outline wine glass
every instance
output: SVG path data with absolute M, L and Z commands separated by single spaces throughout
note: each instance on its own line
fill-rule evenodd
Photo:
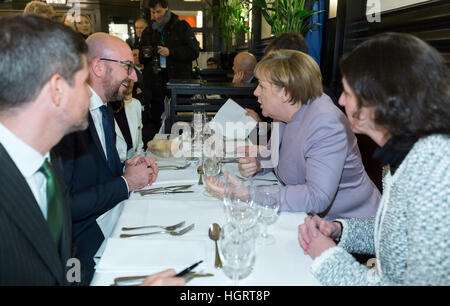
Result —
M 242 234 L 236 227 L 229 223 L 222 227 L 220 238 L 219 240 L 221 257 L 223 261 L 223 270 L 225 275 L 233 280 L 234 287 L 238 284 L 238 280 L 246 278 L 252 272 L 255 262 L 255 238 L 251 231 Z
M 270 245 L 275 243 L 275 239 L 273 235 L 268 235 L 268 226 L 276 222 L 278 218 L 278 213 L 280 206 L 280 187 L 276 185 L 269 186 L 259 186 L 255 188 L 254 196 L 254 200 L 258 206 L 260 211 L 259 219 L 258 220 L 262 227 L 261 233 L 257 240 L 258 244 L 265 245 Z
M 203 172 L 205 176 L 205 178 L 217 177 L 219 174 L 221 170 L 221 166 L 220 159 L 214 155 L 212 156 L 204 156 L 203 159 L 202 164 Z M 205 189 L 206 188 L 203 194 L 207 196 L 212 197 L 213 195 L 208 192 L 208 188 L 206 185 Z
M 223 199 L 224 203 L 224 208 L 227 221 L 230 223 L 242 233 L 251 228 L 257 223 L 260 211 L 253 200 L 254 194 L 253 181 L 251 180 L 242 181 L 231 174 L 226 173 L 225 178 Z

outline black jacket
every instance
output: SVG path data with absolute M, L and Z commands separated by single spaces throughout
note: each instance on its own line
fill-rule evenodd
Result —
M 198 58 L 200 49 L 199 48 L 199 44 L 195 37 L 193 30 L 187 22 L 183 20 L 179 20 L 177 15 L 171 12 L 171 18 L 161 33 L 153 29 L 151 24 L 143 31 L 141 39 L 140 61 L 145 65 L 144 74 L 144 80 L 148 73 L 152 73 L 151 64 L 151 58 L 144 58 L 142 49 L 148 46 L 157 47 L 155 46 L 161 45 L 168 48 L 170 53 L 167 59 L 167 70 L 169 79 L 172 78 L 191 78 L 192 68 L 192 61 Z
M 61 161 L 51 153 L 53 167 L 60 186 L 63 198 L 63 224 L 60 250 L 58 250 L 52 238 L 47 222 L 42 214 L 31 190 L 21 173 L 2 145 L 0 143 L 0 286 L 11 285 L 29 286 L 70 285 L 66 277 L 68 270 L 72 268 L 71 264 L 67 265 L 68 259 L 73 257 L 71 233 L 71 218 L 69 200 L 64 184 Z

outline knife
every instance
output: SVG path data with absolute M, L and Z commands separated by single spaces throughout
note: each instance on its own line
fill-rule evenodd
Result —
M 192 193 L 195 191 L 186 191 L 182 190 L 178 191 L 162 190 L 161 191 L 151 192 L 141 192 L 141 195 L 145 195 L 164 194 L 168 194 L 185 193 Z
M 170 191 L 178 191 L 190 188 L 193 185 L 180 185 L 176 186 L 162 187 L 137 191 L 142 195 L 151 194 L 155 192 Z

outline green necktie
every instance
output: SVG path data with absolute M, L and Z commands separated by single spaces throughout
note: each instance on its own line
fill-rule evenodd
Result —
M 47 182 L 46 186 L 47 204 L 47 222 L 50 229 L 51 234 L 59 250 L 61 234 L 62 230 L 62 198 L 58 183 L 56 179 L 51 165 L 47 159 L 46 159 L 41 167 L 39 171 L 43 173 L 45 177 Z

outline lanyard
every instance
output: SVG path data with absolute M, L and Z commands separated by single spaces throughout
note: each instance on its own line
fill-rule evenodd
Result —
M 164 40 L 164 36 L 165 32 L 163 31 L 161 34 L 161 45 L 164 46 L 165 46 Z

